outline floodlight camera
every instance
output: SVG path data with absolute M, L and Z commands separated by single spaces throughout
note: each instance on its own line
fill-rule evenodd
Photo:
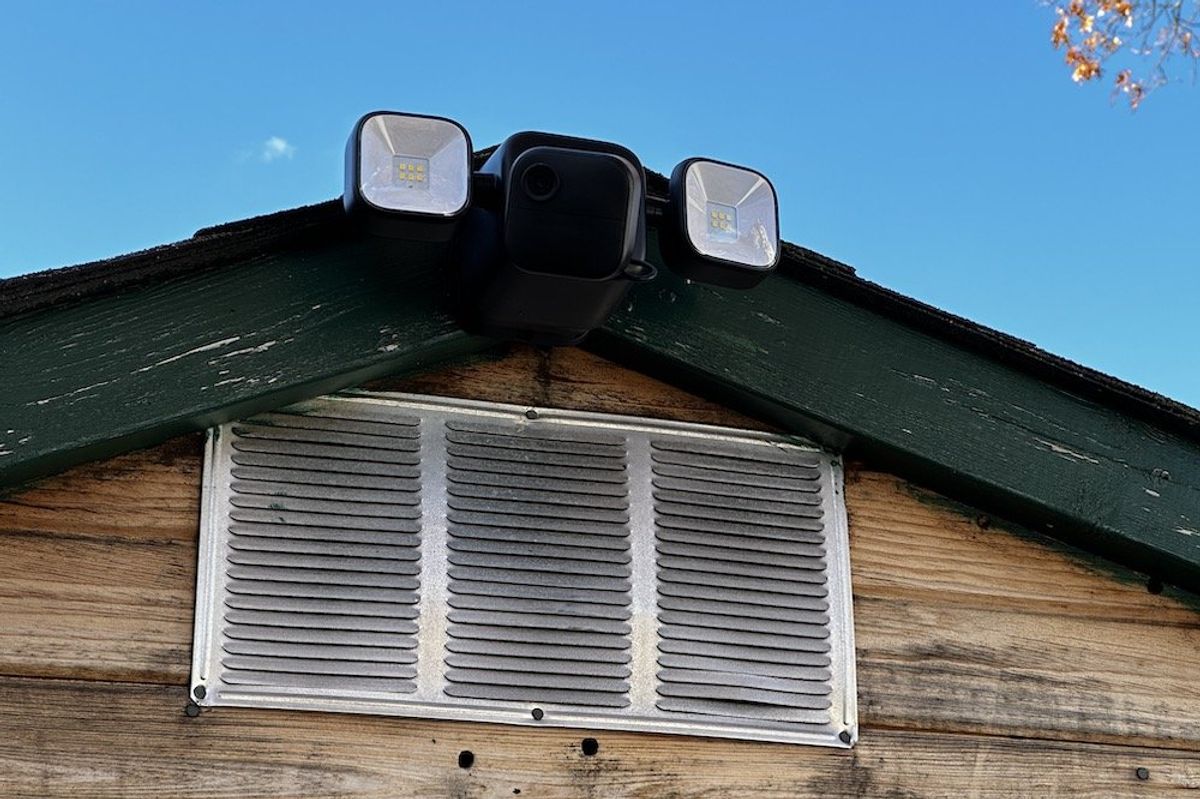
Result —
M 656 221 L 664 264 L 687 279 L 732 288 L 752 288 L 777 267 L 780 252 L 777 198 L 769 179 L 754 170 L 699 157 L 685 160 L 672 172 L 667 199 L 647 196 L 646 174 L 636 154 L 618 144 L 547 133 L 525 132 L 508 137 L 474 173 L 471 140 L 465 128 L 448 118 L 380 111 L 360 118 L 347 142 L 344 205 L 349 217 L 368 231 L 389 238 L 440 243 L 464 327 L 483 334 L 547 345 L 577 343 L 590 331 L 603 325 L 633 285 L 654 278 L 658 270 L 647 261 L 647 205 Z

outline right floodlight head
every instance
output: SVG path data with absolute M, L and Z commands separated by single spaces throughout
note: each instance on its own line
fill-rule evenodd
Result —
M 776 194 L 770 181 L 757 171 L 707 159 L 693 158 L 680 163 L 671 174 L 667 217 L 662 238 L 665 260 L 672 270 L 689 279 L 732 288 L 751 288 L 777 267 L 779 257 L 778 210 Z

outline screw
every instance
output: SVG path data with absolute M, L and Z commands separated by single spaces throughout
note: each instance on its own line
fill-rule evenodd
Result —
M 839 733 L 839 738 L 843 743 L 848 744 L 851 742 L 852 738 L 851 734 L 847 729 Z
M 536 720 L 542 720 L 544 716 L 544 711 L 540 708 L 533 708 L 531 715 Z
M 1138 767 L 1135 772 L 1137 779 L 1144 781 L 1148 780 L 1150 776 L 1149 770 L 1144 767 Z
M 194 696 L 198 699 L 204 699 L 206 696 L 206 690 L 205 686 L 201 685 L 197 685 L 193 690 Z
M 185 713 L 188 717 L 193 718 L 199 716 L 201 711 L 199 706 L 194 703 L 189 702 L 185 709 Z
M 534 420 L 538 418 L 538 413 L 535 409 L 530 409 L 526 411 L 525 415 L 527 419 Z

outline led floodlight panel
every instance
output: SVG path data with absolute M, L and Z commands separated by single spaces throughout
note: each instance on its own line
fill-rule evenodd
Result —
M 453 233 L 453 225 L 470 204 L 472 147 L 468 134 L 462 126 L 450 119 L 388 112 L 375 112 L 362 118 L 355 127 L 347 146 L 346 185 L 344 200 L 347 210 L 352 216 L 367 222 L 374 232 L 405 238 L 445 240 Z
M 690 159 L 677 166 L 671 177 L 669 218 L 667 222 L 667 262 L 672 269 L 690 279 L 734 288 L 749 288 L 761 281 L 777 265 L 779 257 L 778 209 L 775 190 L 767 178 L 754 170 L 705 159 Z

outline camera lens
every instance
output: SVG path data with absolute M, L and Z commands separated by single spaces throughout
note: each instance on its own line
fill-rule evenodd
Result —
M 522 183 L 525 192 L 532 200 L 543 201 L 549 199 L 557 190 L 559 186 L 559 177 L 553 168 L 544 163 L 535 163 L 523 172 Z

